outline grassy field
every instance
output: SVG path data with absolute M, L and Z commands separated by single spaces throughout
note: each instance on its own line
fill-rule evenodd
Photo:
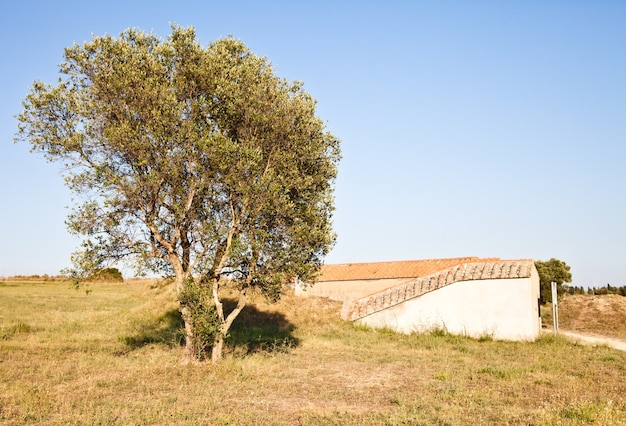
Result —
M 289 295 L 276 305 L 268 305 L 260 298 L 241 315 L 231 336 L 225 361 L 220 366 L 181 364 L 180 321 L 170 287 L 161 284 L 144 282 L 92 285 L 90 295 L 61 283 L 0 283 L 0 423 L 11 425 L 34 424 L 59 425 L 180 425 L 293 425 L 461 425 L 465 424 L 574 425 L 584 424 L 613 425 L 626 424 L 626 354 L 609 348 L 580 345 L 549 335 L 533 343 L 481 341 L 440 333 L 408 335 L 364 329 L 339 320 L 340 304 L 318 299 L 298 299 Z

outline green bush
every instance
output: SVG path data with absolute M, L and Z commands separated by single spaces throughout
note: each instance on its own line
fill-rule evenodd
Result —
M 540 299 L 542 304 L 552 303 L 551 283 L 554 282 L 557 284 L 557 294 L 562 295 L 564 291 L 563 283 L 568 283 L 572 281 L 572 275 L 570 271 L 571 267 L 564 262 L 554 258 L 552 258 L 548 261 L 535 261 L 535 265 L 540 279 Z
M 116 268 L 104 268 L 97 271 L 89 277 L 88 281 L 107 282 L 124 282 L 123 277 L 121 272 Z
M 185 321 L 191 323 L 192 332 L 194 339 L 194 356 L 199 360 L 205 359 L 211 348 L 220 329 L 220 323 L 218 315 L 212 300 L 210 288 L 199 285 L 195 280 L 190 279 L 180 295 L 180 303 L 182 308 L 187 308 L 184 314 L 188 317 Z

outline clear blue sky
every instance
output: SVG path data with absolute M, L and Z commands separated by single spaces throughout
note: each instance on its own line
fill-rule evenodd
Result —
M 343 157 L 337 182 L 335 225 L 339 241 L 326 262 L 333 263 L 469 256 L 537 259 L 559 258 L 571 265 L 575 285 L 626 285 L 626 2 L 614 1 L 273 1 L 146 1 L 0 1 L 1 70 L 0 139 L 0 275 L 56 273 L 69 264 L 69 256 L 79 243 L 65 229 L 64 220 L 73 199 L 64 186 L 60 167 L 30 153 L 28 143 L 12 143 L 21 102 L 34 79 L 54 83 L 64 47 L 107 33 L 115 35 L 132 26 L 167 37 L 170 23 L 195 27 L 202 44 L 230 34 L 242 40 L 257 54 L 269 57 L 279 76 L 305 82 L 305 89 L 318 100 L 318 114 L 342 141 Z

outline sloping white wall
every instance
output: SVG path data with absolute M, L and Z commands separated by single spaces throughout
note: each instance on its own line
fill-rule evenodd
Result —
M 518 278 L 460 281 L 359 319 L 357 322 L 373 328 L 387 327 L 404 333 L 429 331 L 441 327 L 451 333 L 477 337 L 489 336 L 495 339 L 510 340 L 534 340 L 538 338 L 541 328 L 538 305 L 539 291 L 539 281 L 537 273 L 534 268 L 530 278 Z

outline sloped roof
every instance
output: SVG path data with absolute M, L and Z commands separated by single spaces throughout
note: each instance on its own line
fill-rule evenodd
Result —
M 468 260 L 434 272 L 429 274 L 410 279 L 401 284 L 383 290 L 367 296 L 344 302 L 341 317 L 348 320 L 355 320 L 398 304 L 456 282 L 474 280 L 520 278 L 530 278 L 535 263 L 530 259 L 514 260 L 507 261 L 494 258 L 489 259 L 469 258 L 463 258 Z
M 391 262 L 359 263 L 323 265 L 317 282 L 334 281 L 367 280 L 383 279 L 412 278 L 423 277 L 454 266 L 464 264 L 470 262 L 492 262 L 501 260 L 496 258 L 481 259 L 477 257 L 460 257 L 457 258 L 397 261 Z

